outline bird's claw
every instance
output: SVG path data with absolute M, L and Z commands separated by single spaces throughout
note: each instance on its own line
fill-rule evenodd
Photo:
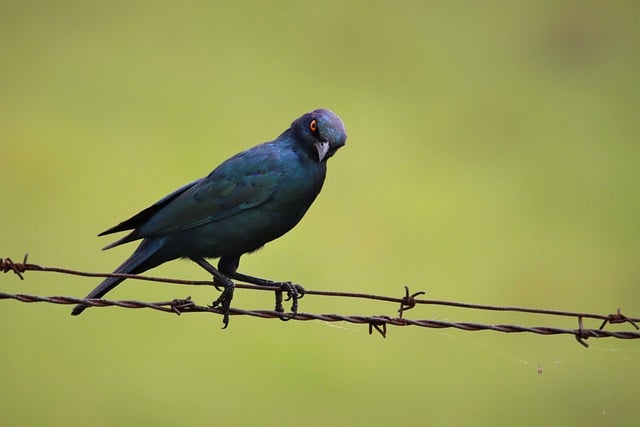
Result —
M 213 309 L 213 308 L 220 307 L 223 315 L 223 329 L 227 328 L 229 323 L 229 319 L 230 305 L 233 298 L 234 291 L 235 285 L 229 280 L 224 286 L 219 297 L 208 306 Z
M 280 286 L 282 290 L 287 292 L 287 298 L 284 300 L 287 301 L 294 299 L 302 299 L 304 296 L 306 291 L 302 286 L 291 282 L 281 282 Z
M 275 312 L 284 313 L 283 300 L 283 293 L 287 292 L 287 297 L 284 301 L 292 301 L 291 310 L 291 315 L 280 316 L 280 319 L 284 321 L 291 320 L 297 314 L 298 308 L 298 300 L 304 297 L 305 290 L 302 286 L 291 282 L 281 282 L 276 284 L 280 289 L 276 291 L 276 297 Z
M 222 291 L 225 286 L 225 283 L 221 283 L 223 282 L 219 279 L 215 277 L 213 279 L 213 285 L 217 291 Z

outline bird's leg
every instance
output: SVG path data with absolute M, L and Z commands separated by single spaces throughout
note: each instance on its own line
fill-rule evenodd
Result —
M 236 280 L 262 286 L 279 287 L 280 289 L 275 292 L 281 296 L 276 295 L 276 304 L 275 311 L 284 312 L 284 308 L 282 306 L 282 293 L 286 291 L 287 295 L 286 301 L 292 300 L 291 312 L 295 315 L 297 312 L 298 304 L 298 300 L 304 296 L 305 290 L 302 286 L 288 281 L 280 282 L 273 281 L 236 272 L 230 276 Z
M 227 328 L 229 321 L 230 304 L 232 300 L 235 286 L 233 282 L 225 275 L 219 271 L 203 258 L 199 258 L 193 257 L 192 260 L 203 268 L 213 276 L 214 285 L 218 286 L 223 286 L 224 288 L 219 298 L 212 302 L 211 307 L 213 308 L 220 306 L 223 312 L 223 329 Z
M 232 257 L 222 257 L 218 264 L 218 270 L 223 273 L 226 277 L 260 286 L 279 287 L 280 289 L 276 291 L 276 298 L 275 311 L 284 313 L 284 309 L 282 303 L 282 296 L 283 292 L 287 292 L 287 301 L 291 300 L 292 304 L 291 311 L 294 317 L 297 312 L 298 306 L 298 300 L 304 296 L 305 291 L 303 287 L 297 284 L 290 282 L 278 282 L 248 275 L 237 272 L 240 256 L 234 256 Z M 282 319 L 289 320 L 290 316 Z

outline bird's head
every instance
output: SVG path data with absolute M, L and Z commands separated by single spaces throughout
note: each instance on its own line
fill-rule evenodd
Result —
M 336 114 L 329 110 L 323 109 L 318 109 L 304 115 L 293 122 L 291 127 L 296 137 L 306 145 L 305 148 L 313 152 L 319 162 L 325 161 L 333 155 L 340 148 L 345 145 L 347 136 L 343 122 Z

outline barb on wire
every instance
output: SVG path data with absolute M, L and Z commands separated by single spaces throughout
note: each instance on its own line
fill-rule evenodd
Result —
M 305 294 L 310 295 L 357 298 L 390 302 L 400 304 L 398 317 L 327 314 L 298 313 L 289 319 L 298 321 L 313 320 L 320 320 L 328 322 L 344 322 L 360 324 L 368 324 L 370 334 L 375 330 L 386 338 L 388 325 L 397 326 L 417 326 L 431 328 L 454 328 L 467 331 L 489 330 L 506 333 L 532 333 L 542 335 L 551 335 L 566 334 L 573 335 L 580 344 L 587 347 L 586 339 L 611 337 L 621 339 L 640 339 L 640 332 L 628 331 L 608 331 L 603 329 L 608 323 L 613 324 L 629 323 L 638 331 L 640 319 L 624 316 L 618 308 L 616 313 L 607 315 L 518 307 L 482 305 L 457 302 L 415 298 L 426 293 L 422 291 L 410 294 L 409 288 L 405 285 L 405 295 L 400 298 L 351 292 L 319 291 L 307 290 Z M 415 320 L 404 318 L 404 313 L 418 304 L 426 304 L 495 311 L 509 311 L 578 318 L 578 329 L 566 329 L 543 326 L 530 327 L 504 324 L 483 324 L 467 322 L 452 322 L 425 319 Z M 131 300 L 117 301 L 101 299 L 81 299 L 63 296 L 46 297 L 22 294 L 13 294 L 0 292 L 0 299 L 10 299 L 28 303 L 39 302 L 58 304 L 83 304 L 95 307 L 117 306 L 124 308 L 146 308 L 176 314 L 200 312 L 224 314 L 219 308 L 196 305 L 190 297 L 168 301 L 151 303 Z M 55 267 L 47 267 L 28 263 L 26 254 L 22 263 L 17 263 L 8 258 L 0 258 L 0 271 L 6 273 L 11 271 L 24 280 L 23 272 L 32 271 L 51 272 L 89 277 L 118 277 L 183 285 L 202 285 L 213 286 L 212 281 L 198 281 L 173 279 L 125 274 L 91 273 Z M 266 310 L 246 310 L 230 308 L 230 315 L 243 315 L 264 318 L 282 318 L 282 312 Z M 235 288 L 277 291 L 279 287 L 260 286 L 238 283 Z M 589 329 L 584 327 L 583 323 L 586 318 L 604 320 L 599 329 Z

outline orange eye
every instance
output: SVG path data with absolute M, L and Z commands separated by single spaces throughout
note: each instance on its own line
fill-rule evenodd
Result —
M 309 127 L 312 132 L 316 132 L 317 130 L 317 122 L 315 119 L 311 121 Z

